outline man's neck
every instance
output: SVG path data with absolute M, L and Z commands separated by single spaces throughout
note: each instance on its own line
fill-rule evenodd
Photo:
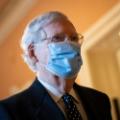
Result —
M 65 92 L 69 92 L 72 88 L 74 83 L 74 79 L 68 80 L 63 79 L 56 76 L 51 75 L 53 76 L 48 76 L 46 75 L 45 77 L 39 74 L 37 74 L 38 79 L 41 83 L 41 85 L 42 83 L 44 87 L 57 96 L 62 96 Z

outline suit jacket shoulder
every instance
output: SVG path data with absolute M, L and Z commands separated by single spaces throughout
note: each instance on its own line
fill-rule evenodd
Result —
M 96 90 L 95 89 L 82 86 L 79 86 L 79 85 L 75 83 L 74 86 L 74 88 L 80 97 L 80 98 L 83 103 L 85 109 L 87 113 L 90 117 L 92 120 L 94 115 L 94 120 L 96 117 L 96 120 L 112 120 L 111 113 L 111 107 L 109 97 L 104 93 L 100 91 Z
M 6 112 L 6 110 L 2 104 L 0 104 L 0 120 L 11 120 L 10 116 L 9 115 L 7 110 Z
M 27 89 L 26 90 L 11 97 L 4 100 L 0 101 L 0 106 L 2 106 L 0 110 L 0 114 L 8 114 L 7 118 L 9 117 L 10 118 L 13 120 L 49 120 L 50 118 L 54 120 L 65 120 L 65 118 L 63 114 L 56 104 L 49 95 L 45 88 L 42 86 L 38 80 L 35 80 L 31 86 Z M 0 116 L 0 120 L 9 120 L 9 119 L 4 119 L 4 116 Z

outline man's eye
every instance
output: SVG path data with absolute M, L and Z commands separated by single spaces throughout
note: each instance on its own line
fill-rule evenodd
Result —
M 79 41 L 79 37 L 77 36 L 71 36 L 71 41 L 78 42 Z
M 59 42 L 63 40 L 64 39 L 63 36 L 55 36 L 52 38 L 52 42 Z

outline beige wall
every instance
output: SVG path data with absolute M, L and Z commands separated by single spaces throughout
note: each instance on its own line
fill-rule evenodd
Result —
M 85 31 L 93 24 L 103 15 L 113 7 L 118 1 L 119 0 L 74 0 L 76 1 L 70 0 L 51 0 L 41 1 L 39 0 L 38 2 L 19 23 L 11 32 L 2 43 L 1 45 L 0 43 L 0 77 L 0 98 L 4 98 L 8 96 L 13 92 L 16 90 L 20 89 L 27 86 L 33 79 L 34 78 L 34 74 L 29 70 L 22 60 L 21 56 L 21 51 L 19 45 L 23 30 L 26 24 L 29 20 L 35 16 L 47 11 L 52 10 L 58 10 L 64 12 L 71 20 L 74 24 L 78 31 L 83 33 Z M 25 8 L 22 10 L 25 11 Z

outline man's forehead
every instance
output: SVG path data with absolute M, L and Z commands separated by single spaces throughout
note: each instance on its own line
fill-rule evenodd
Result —
M 72 24 L 73 23 L 69 23 L 71 22 L 64 20 L 60 20 L 62 21 L 56 21 L 49 24 L 45 26 L 43 27 L 45 28 L 43 28 L 47 35 L 48 36 L 52 36 L 56 34 L 62 34 L 60 33 L 69 34 L 75 34 L 76 32 L 76 30 Z

